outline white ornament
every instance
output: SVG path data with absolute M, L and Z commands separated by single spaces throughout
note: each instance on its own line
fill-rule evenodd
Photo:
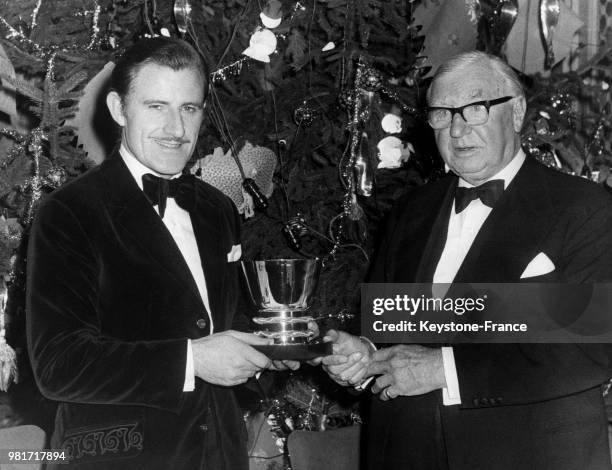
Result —
M 415 153 L 412 144 L 408 143 L 405 146 L 399 138 L 393 136 L 389 136 L 382 139 L 377 145 L 379 152 L 378 156 L 380 161 L 377 167 L 378 169 L 385 168 L 399 168 L 404 161 L 408 160 L 411 153 Z
M 329 51 L 335 48 L 336 46 L 334 42 L 332 41 L 330 42 L 328 42 L 321 50 L 324 52 Z
M 250 44 L 248 48 L 244 50 L 242 54 L 262 62 L 268 63 L 270 62 L 269 55 L 275 51 L 277 44 L 277 39 L 273 32 L 265 28 L 258 28 L 253 34 L 250 39 Z
M 386 113 L 381 122 L 381 125 L 384 131 L 391 134 L 400 133 L 402 129 L 402 119 L 398 116 L 391 113 Z
M 282 21 L 282 3 L 277 0 L 268 0 L 268 1 L 260 14 L 260 18 L 264 26 L 271 29 L 278 27 Z
M 272 18 L 262 12 L 261 14 L 260 12 L 260 18 L 263 25 L 267 28 L 273 29 L 274 28 L 278 27 L 282 21 L 282 17 L 276 18 Z

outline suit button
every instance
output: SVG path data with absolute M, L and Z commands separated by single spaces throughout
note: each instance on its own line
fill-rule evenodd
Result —
M 205 424 L 200 424 L 198 427 L 201 432 L 207 432 L 208 430 L 208 426 Z
M 205 319 L 201 318 L 196 321 L 196 324 L 199 329 L 203 329 L 206 328 L 207 322 Z

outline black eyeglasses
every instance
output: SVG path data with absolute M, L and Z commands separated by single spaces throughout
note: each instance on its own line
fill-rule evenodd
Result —
M 455 114 L 459 113 L 468 125 L 472 126 L 485 124 L 488 120 L 490 107 L 507 102 L 513 98 L 513 96 L 507 96 L 496 99 L 479 101 L 467 104 L 463 106 L 454 108 L 450 107 L 427 107 L 427 118 L 428 122 L 433 129 L 442 129 L 450 127 Z

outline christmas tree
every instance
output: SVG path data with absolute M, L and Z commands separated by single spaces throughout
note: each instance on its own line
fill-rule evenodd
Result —
M 181 36 L 199 48 L 211 72 L 207 116 L 190 170 L 228 193 L 244 215 L 242 250 L 245 259 L 320 257 L 324 264 L 314 311 L 322 320 L 322 325 L 357 330 L 359 283 L 364 280 L 387 210 L 405 189 L 438 177 L 444 170 L 421 113 L 427 81 L 426 54 L 431 66 L 438 58 L 424 44 L 426 32 L 415 18 L 426 18 L 430 11 L 414 15 L 417 8 L 438 8 L 436 1 L 327 0 L 209 1 L 181 0 L 0 0 L 0 135 L 0 275 L 10 284 L 5 293 L 9 343 L 24 351 L 24 249 L 29 225 L 41 198 L 102 159 L 117 137 L 108 127 L 96 138 L 91 114 L 114 56 L 141 38 L 159 35 Z M 524 130 L 525 150 L 552 166 L 601 181 L 607 179 L 610 162 L 610 106 L 604 105 L 609 95 L 609 49 L 605 48 L 580 69 L 566 74 L 559 63 L 548 76 L 524 76 L 530 107 Z M 479 32 L 478 47 L 502 55 L 498 2 L 465 1 L 463 22 Z M 325 398 L 314 404 L 311 379 L 305 389 L 292 382 L 282 402 L 275 402 L 277 413 L 301 416 L 302 428 L 320 428 Z M 21 353 L 23 369 L 27 371 L 27 358 Z M 6 371 L 2 384 L 8 383 L 11 371 Z

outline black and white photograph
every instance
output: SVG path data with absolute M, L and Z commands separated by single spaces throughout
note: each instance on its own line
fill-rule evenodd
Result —
M 0 470 L 612 470 L 612 0 L 0 0 Z

